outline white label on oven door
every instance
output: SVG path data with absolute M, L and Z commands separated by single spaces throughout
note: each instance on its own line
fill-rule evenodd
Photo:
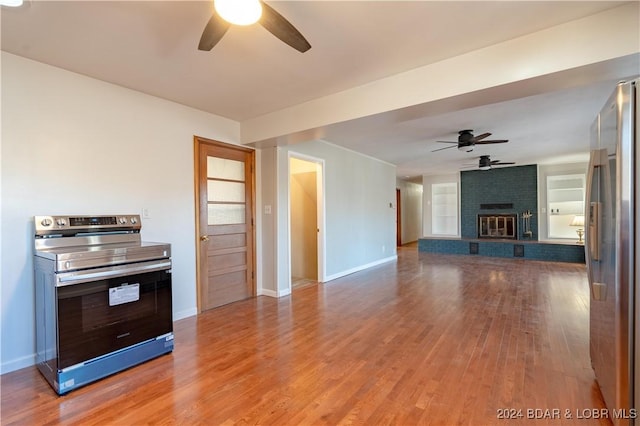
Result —
M 135 284 L 125 284 L 119 287 L 114 287 L 109 289 L 109 305 L 114 306 L 131 302 L 138 301 L 139 299 L 139 284 L 137 283 Z

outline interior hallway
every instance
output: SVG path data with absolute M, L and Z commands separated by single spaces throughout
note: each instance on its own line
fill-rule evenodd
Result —
M 1 376 L 1 424 L 232 424 L 442 424 L 531 424 L 530 415 L 560 412 L 559 418 L 535 420 L 535 424 L 573 424 L 580 413 L 604 407 L 588 359 L 588 290 L 584 265 L 464 256 L 419 254 L 414 247 L 398 248 L 399 259 L 325 284 L 307 286 L 294 290 L 291 296 L 279 299 L 260 297 L 228 305 L 175 323 L 176 351 L 58 398 L 34 366 Z M 611 424 L 605 419 L 581 419 L 580 425 Z M 522 414 L 521 419 L 498 419 L 504 414 Z

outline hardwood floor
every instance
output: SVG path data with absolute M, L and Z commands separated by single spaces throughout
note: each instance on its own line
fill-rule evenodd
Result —
M 419 254 L 415 248 L 399 248 L 399 262 L 391 262 L 328 283 L 300 288 L 284 299 L 260 297 L 231 304 L 175 323 L 176 351 L 58 398 L 33 366 L 1 376 L 1 421 L 2 425 L 63 424 L 101 425 L 174 424 L 355 424 L 438 425 L 537 424 L 568 425 L 604 406 L 590 366 L 588 351 L 588 292 L 584 265 L 461 256 Z M 608 419 L 580 419 L 579 425 L 611 424 Z M 500 419 L 499 414 L 520 414 L 522 418 Z M 546 414 L 555 418 L 531 419 Z

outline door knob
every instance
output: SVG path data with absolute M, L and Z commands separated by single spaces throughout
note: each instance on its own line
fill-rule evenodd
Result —
M 203 242 L 207 242 L 209 241 L 209 237 L 206 235 L 204 235 L 200 237 L 200 240 Z

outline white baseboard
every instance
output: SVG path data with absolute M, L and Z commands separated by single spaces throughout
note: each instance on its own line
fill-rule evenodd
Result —
M 386 258 L 353 268 L 334 274 L 325 277 L 325 282 L 327 282 L 348 275 L 370 268 L 381 264 L 397 260 L 397 254 Z
M 188 317 L 194 316 L 198 314 L 197 308 L 193 306 L 193 308 L 186 309 L 175 313 L 173 317 L 173 321 L 177 321 Z
M 277 292 L 273 290 L 267 289 L 259 289 L 257 293 L 258 296 L 264 295 L 265 296 L 277 298 Z
M 282 297 L 290 295 L 292 291 L 291 288 L 289 288 L 284 290 L 278 291 L 278 297 Z
M 4 374 L 7 373 L 35 365 L 36 361 L 36 354 L 34 354 L 25 356 L 0 364 L 0 374 Z
M 287 296 L 291 294 L 291 290 L 290 289 L 279 291 L 272 290 L 268 289 L 262 289 L 258 291 L 258 296 L 262 295 L 270 297 L 277 298 Z

